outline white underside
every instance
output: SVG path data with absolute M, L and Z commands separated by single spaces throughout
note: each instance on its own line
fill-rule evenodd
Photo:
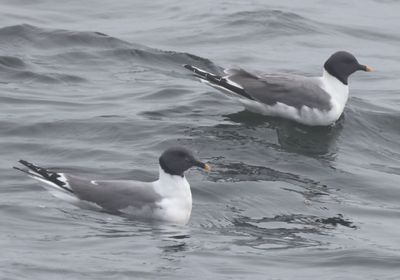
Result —
M 242 104 L 250 111 L 258 113 L 269 116 L 273 116 L 280 117 L 292 120 L 306 125 L 315 126 L 323 126 L 330 125 L 336 122 L 339 118 L 342 112 L 334 107 L 328 111 L 322 111 L 315 108 L 311 108 L 307 106 L 302 106 L 300 110 L 294 107 L 281 103 L 277 103 L 272 106 L 267 105 L 256 101 L 243 99 L 242 98 L 238 100 Z
M 317 78 L 320 82 L 322 89 L 330 95 L 331 108 L 329 111 L 325 110 L 320 110 L 316 108 L 311 108 L 304 105 L 299 109 L 279 102 L 271 106 L 263 103 L 245 98 L 223 87 L 211 83 L 202 79 L 201 81 L 211 86 L 227 93 L 229 97 L 233 97 L 241 103 L 247 110 L 269 116 L 281 117 L 283 118 L 290 119 L 303 124 L 313 126 L 324 126 L 334 124 L 340 117 L 348 100 L 349 88 L 324 70 L 322 77 Z M 230 84 L 234 83 L 225 77 Z
M 154 213 L 158 219 L 178 224 L 185 224 L 189 221 L 191 213 L 192 207 L 192 196 L 190 186 L 188 182 L 185 177 L 175 175 L 173 176 L 165 173 L 160 166 L 159 171 L 160 175 L 159 179 L 153 183 L 155 189 L 163 198 L 158 204 L 159 208 Z

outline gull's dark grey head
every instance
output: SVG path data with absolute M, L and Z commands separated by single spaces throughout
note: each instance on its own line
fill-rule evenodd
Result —
M 339 51 L 335 53 L 325 62 L 324 67 L 327 72 L 331 75 L 335 77 L 339 80 L 346 85 L 348 84 L 348 77 L 355 72 L 360 70 L 363 71 L 371 72 L 372 68 L 368 67 L 367 65 L 363 65 L 359 63 L 355 57 L 351 54 L 347 52 L 343 51 Z
M 196 159 L 190 151 L 185 148 L 181 147 L 173 147 L 168 149 L 163 153 L 159 159 L 159 163 L 162 169 L 168 174 L 173 175 L 184 176 L 184 172 L 190 168 L 196 166 L 201 168 L 209 172 L 210 166 Z

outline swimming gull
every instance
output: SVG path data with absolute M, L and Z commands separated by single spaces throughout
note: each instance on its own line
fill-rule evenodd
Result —
M 49 170 L 32 164 L 24 160 L 18 161 L 27 168 L 27 170 L 16 167 L 13 167 L 44 183 L 44 187 L 50 191 L 54 196 L 67 201 L 75 205 L 86 208 L 93 208 L 117 214 L 125 214 L 131 217 L 143 219 L 160 220 L 177 224 L 183 224 L 187 223 L 190 217 L 192 206 L 192 199 L 190 186 L 184 174 L 185 171 L 192 167 L 199 167 L 207 171 L 210 169 L 209 165 L 196 159 L 190 151 L 182 147 L 173 147 L 166 150 L 159 158 L 159 180 L 152 182 L 145 182 L 130 180 L 95 180 Z
M 206 71 L 191 65 L 182 65 L 187 69 L 191 71 L 204 82 L 226 93 L 230 96 L 236 97 L 248 110 L 270 116 L 275 116 L 290 119 L 300 123 L 312 126 L 321 125 L 330 125 L 336 122 L 342 114 L 349 95 L 348 79 L 350 75 L 359 70 L 368 72 L 373 71 L 371 67 L 365 65 L 361 65 L 353 55 L 344 51 L 340 51 L 333 54 L 325 63 L 323 69 L 323 73 L 321 77 L 308 77 L 291 74 L 256 74 L 250 73 L 242 69 L 224 69 L 225 76 L 220 76 Z

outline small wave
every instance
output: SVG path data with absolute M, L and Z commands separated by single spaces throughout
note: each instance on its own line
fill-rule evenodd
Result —
M 145 72 L 149 70 L 153 72 L 168 76 L 175 76 L 184 71 L 181 64 L 192 64 L 217 73 L 222 72 L 221 68 L 213 64 L 210 60 L 184 52 L 166 51 L 152 48 L 139 44 L 124 41 L 99 32 L 89 32 L 42 28 L 25 24 L 0 28 L 0 48 L 7 53 L 0 57 L 1 80 L 5 82 L 13 81 L 32 82 L 49 84 L 62 83 L 77 83 L 88 82 L 87 78 L 76 73 L 94 72 L 101 73 L 112 71 L 111 75 L 120 77 L 121 73 L 118 69 L 126 69 L 130 71 L 134 68 Z M 149 79 L 153 76 L 149 74 Z
M 34 48 L 42 50 L 55 49 L 60 49 L 60 53 L 56 54 L 47 54 L 48 57 L 63 57 L 68 60 L 71 58 L 81 59 L 94 58 L 118 58 L 122 60 L 131 59 L 137 59 L 152 63 L 161 64 L 166 63 L 183 64 L 188 63 L 206 66 L 211 70 L 220 70 L 220 68 L 214 66 L 210 60 L 189 53 L 170 51 L 166 51 L 152 48 L 136 43 L 127 42 L 114 37 L 109 36 L 103 33 L 97 32 L 74 31 L 57 29 L 47 29 L 25 24 L 0 28 L 0 44 L 4 47 L 10 47 L 10 52 L 20 49 L 25 50 Z M 24 62 L 19 58 L 0 57 L 0 64 L 11 64 L 15 67 L 20 67 L 24 66 Z M 106 49 L 103 53 L 100 49 Z M 90 49 L 86 49 L 83 47 L 89 47 Z M 66 51 L 62 49 L 71 49 Z M 73 48 L 78 46 L 79 49 Z
M 15 80 L 13 79 L 19 80 L 35 82 L 43 83 L 48 84 L 55 84 L 64 82 L 69 83 L 77 83 L 86 82 L 86 79 L 83 78 L 78 76 L 68 74 L 52 73 L 45 74 L 37 73 L 30 71 L 20 71 L 8 77 L 10 79 Z
M 279 10 L 271 10 L 246 11 L 242 11 L 227 15 L 223 19 L 223 28 L 234 29 L 232 34 L 241 34 L 241 30 L 246 31 L 246 33 L 252 36 L 255 34 L 260 34 L 272 36 L 279 36 L 291 34 L 292 35 L 311 34 L 320 33 L 321 31 L 317 22 L 304 17 L 292 12 L 288 12 Z M 240 29 L 238 33 L 238 28 Z
M 266 10 L 246 11 L 242 11 L 227 15 L 221 19 L 222 23 L 222 28 L 230 29 L 233 37 L 240 36 L 276 36 L 298 35 L 313 34 L 324 34 L 341 33 L 358 38 L 369 40 L 377 40 L 398 42 L 400 38 L 397 34 L 391 34 L 384 31 L 371 30 L 363 27 L 345 26 L 333 23 L 329 23 L 318 20 L 318 18 L 307 18 L 296 13 L 274 9 L 264 9 Z
M 329 195 L 329 189 L 326 185 L 319 182 L 299 175 L 281 171 L 262 166 L 256 166 L 247 164 L 240 162 L 232 162 L 226 163 L 220 158 L 218 158 L 209 160 L 213 167 L 213 171 L 208 175 L 208 180 L 216 182 L 222 181 L 225 182 L 259 181 L 280 181 L 295 185 L 304 189 L 300 191 L 286 188 L 286 190 L 299 193 L 309 200 L 317 200 L 320 196 Z
M 224 235 L 228 235 L 233 237 L 233 241 L 236 245 L 259 250 L 270 250 L 320 246 L 327 245 L 318 240 L 318 235 L 324 235 L 329 231 L 341 226 L 353 229 L 358 229 L 352 222 L 345 218 L 340 214 L 336 216 L 328 217 L 319 217 L 314 215 L 294 214 L 278 215 L 272 217 L 254 218 L 240 215 L 228 219 L 221 224 L 215 223 L 211 225 L 206 225 L 202 224 L 201 226 L 210 230 L 218 231 Z
M 396 34 L 390 34 L 380 31 L 381 32 L 371 30 L 369 29 L 360 27 L 358 28 L 348 26 L 332 25 L 331 26 L 332 29 L 338 32 L 343 33 L 356 38 L 359 39 L 363 39 L 369 41 L 382 41 L 397 42 L 397 44 L 400 40 L 400 36 Z
M 23 60 L 17 57 L 9 56 L 0 56 L 0 67 L 3 67 L 17 69 L 26 68 L 27 66 Z
M 0 28 L 0 39 L 2 43 L 15 48 L 19 48 L 24 49 L 28 47 L 32 48 L 32 47 L 41 49 L 62 48 L 67 48 L 73 46 L 99 48 L 110 48 L 131 46 L 131 44 L 98 32 L 91 32 L 73 31 L 57 29 L 50 29 L 42 28 L 26 24 L 17 25 Z

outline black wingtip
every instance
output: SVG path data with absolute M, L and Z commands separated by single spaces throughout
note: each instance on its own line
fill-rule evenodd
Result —
M 38 176 L 37 175 L 32 173 L 28 171 L 15 166 L 13 166 L 13 169 L 17 170 L 21 172 L 25 173 L 30 176 L 33 176 L 40 177 Z
M 16 166 L 12 166 L 13 169 L 29 174 L 32 174 L 27 170 L 25 170 L 21 168 Z M 27 163 L 27 162 L 23 160 L 19 160 L 18 162 L 24 165 L 26 165 L 23 163 Z
M 39 179 L 48 181 L 69 192 L 73 193 L 73 192 L 70 188 L 66 187 L 65 188 L 66 183 L 62 181 L 59 180 L 59 174 L 43 168 L 36 166 L 35 165 L 24 160 L 19 160 L 18 162 L 20 163 L 29 169 L 30 170 L 25 170 L 21 168 L 13 166 L 13 169 L 20 171 L 32 177 L 38 178 Z
M 26 170 L 16 167 L 12 167 L 15 169 L 21 171 L 30 175 L 34 175 L 40 177 L 46 178 L 46 174 L 43 174 L 40 172 L 41 168 L 25 160 L 21 159 L 18 162 L 29 169 L 30 170 Z M 31 172 L 32 171 L 34 172 Z M 39 175 L 41 176 L 38 176 Z
M 14 166 L 12 168 L 20 171 L 24 171 L 22 169 L 15 166 Z
M 25 160 L 21 159 L 19 159 L 21 160 L 17 161 L 23 165 L 28 167 L 29 165 L 33 165 L 32 164 Z

